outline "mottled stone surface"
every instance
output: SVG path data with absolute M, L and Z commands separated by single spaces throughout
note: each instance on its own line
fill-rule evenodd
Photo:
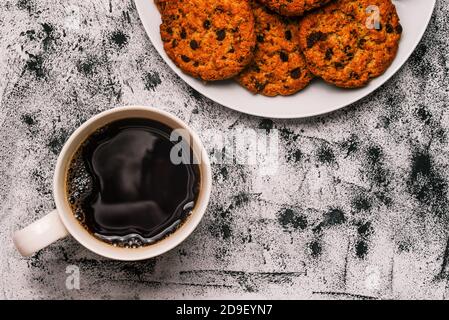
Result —
M 396 76 L 379 90 L 355 105 L 327 116 L 299 121 L 263 120 L 234 112 L 212 102 L 189 89 L 161 60 L 145 34 L 132 0 L 3 0 L 0 5 L 0 219 L 1 225 L 0 298 L 64 298 L 142 298 L 430 298 L 443 299 L 449 296 L 448 190 L 449 178 L 448 45 L 449 39 L 448 0 L 439 1 L 428 31 L 414 55 Z M 136 263 L 112 262 L 90 253 L 70 238 L 59 242 L 29 259 L 22 259 L 14 249 L 11 240 L 12 232 L 43 216 L 54 207 L 51 182 L 57 155 L 69 134 L 85 120 L 103 110 L 129 104 L 146 104 L 172 112 L 187 122 L 201 134 L 208 128 L 226 134 L 237 128 L 272 128 L 280 130 L 279 173 L 273 176 L 260 177 L 257 167 L 237 165 L 213 165 L 214 186 L 210 208 L 198 229 L 186 242 L 172 252 L 153 260 Z M 67 265 L 80 267 L 81 289 L 72 291 L 65 289 Z M 74 27 L 79 17 L 80 28 Z

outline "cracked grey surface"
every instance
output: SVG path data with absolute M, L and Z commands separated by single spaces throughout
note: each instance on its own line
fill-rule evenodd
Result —
M 352 299 L 391 298 L 443 299 L 449 297 L 448 188 L 449 179 L 448 140 L 449 121 L 448 102 L 448 50 L 449 0 L 439 0 L 428 31 L 413 56 L 393 79 L 372 95 L 344 110 L 318 118 L 291 121 L 265 120 L 233 112 L 193 92 L 163 62 L 147 38 L 132 1 L 5 0 L 0 3 L 0 209 L 1 232 L 0 299 L 83 298 L 163 299 L 174 298 L 348 298 Z M 122 105 L 150 105 L 174 113 L 201 133 L 210 128 L 226 135 L 233 128 L 274 128 L 280 130 L 280 166 L 278 175 L 261 179 L 256 168 L 238 165 L 213 165 L 214 187 L 210 207 L 203 222 L 192 236 L 174 251 L 152 260 L 136 263 L 113 262 L 90 253 L 70 238 L 60 241 L 29 259 L 22 259 L 12 246 L 11 233 L 53 210 L 51 183 L 57 155 L 69 134 L 85 120 L 101 111 Z M 67 265 L 78 265 L 81 275 L 81 290 L 69 291 L 65 286 Z M 80 17 L 80 29 L 72 29 L 74 15 Z

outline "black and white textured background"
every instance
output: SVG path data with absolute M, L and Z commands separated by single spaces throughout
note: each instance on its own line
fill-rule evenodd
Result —
M 230 111 L 193 92 L 162 61 L 147 38 L 131 0 L 2 0 L 0 6 L 0 209 L 0 256 L 0 298 L 287 298 L 449 298 L 449 201 L 449 148 L 448 69 L 449 0 L 440 0 L 424 39 L 413 56 L 397 75 L 378 91 L 355 105 L 327 116 L 299 121 L 264 120 Z M 91 254 L 71 239 L 61 241 L 29 259 L 22 259 L 14 249 L 11 240 L 12 232 L 31 223 L 53 209 L 51 182 L 57 155 L 69 134 L 85 120 L 101 111 L 118 105 L 146 104 L 170 111 L 186 121 L 200 133 L 209 128 L 225 135 L 232 128 L 275 128 L 281 131 L 280 169 L 277 176 L 260 179 L 257 168 L 235 165 L 213 166 L 214 188 L 209 211 L 197 231 L 179 248 L 157 259 L 136 263 L 112 262 Z M 67 265 L 78 265 L 81 273 L 81 290 L 69 291 L 65 287 Z

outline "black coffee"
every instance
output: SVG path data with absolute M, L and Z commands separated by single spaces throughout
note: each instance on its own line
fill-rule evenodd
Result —
M 67 192 L 68 200 L 76 217 L 85 228 L 96 237 L 115 246 L 138 247 L 151 244 L 167 236 L 177 229 L 187 218 L 194 207 L 198 197 L 200 182 L 200 173 L 198 165 L 188 159 L 177 165 L 172 163 L 170 155 L 176 142 L 169 141 L 172 129 L 158 122 L 142 119 L 128 119 L 112 123 L 98 130 L 84 142 L 73 157 L 67 176 Z

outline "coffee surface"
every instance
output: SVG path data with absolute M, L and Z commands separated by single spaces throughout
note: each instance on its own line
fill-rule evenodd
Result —
M 77 151 L 68 170 L 67 189 L 68 198 L 76 217 L 88 231 L 98 238 L 114 245 L 135 247 L 156 242 L 174 231 L 186 219 L 193 209 L 199 193 L 200 175 L 198 166 L 187 159 L 182 164 L 174 164 L 171 158 L 171 152 L 176 142 L 169 141 L 172 129 L 158 122 L 142 119 L 129 119 L 111 123 L 90 136 Z

